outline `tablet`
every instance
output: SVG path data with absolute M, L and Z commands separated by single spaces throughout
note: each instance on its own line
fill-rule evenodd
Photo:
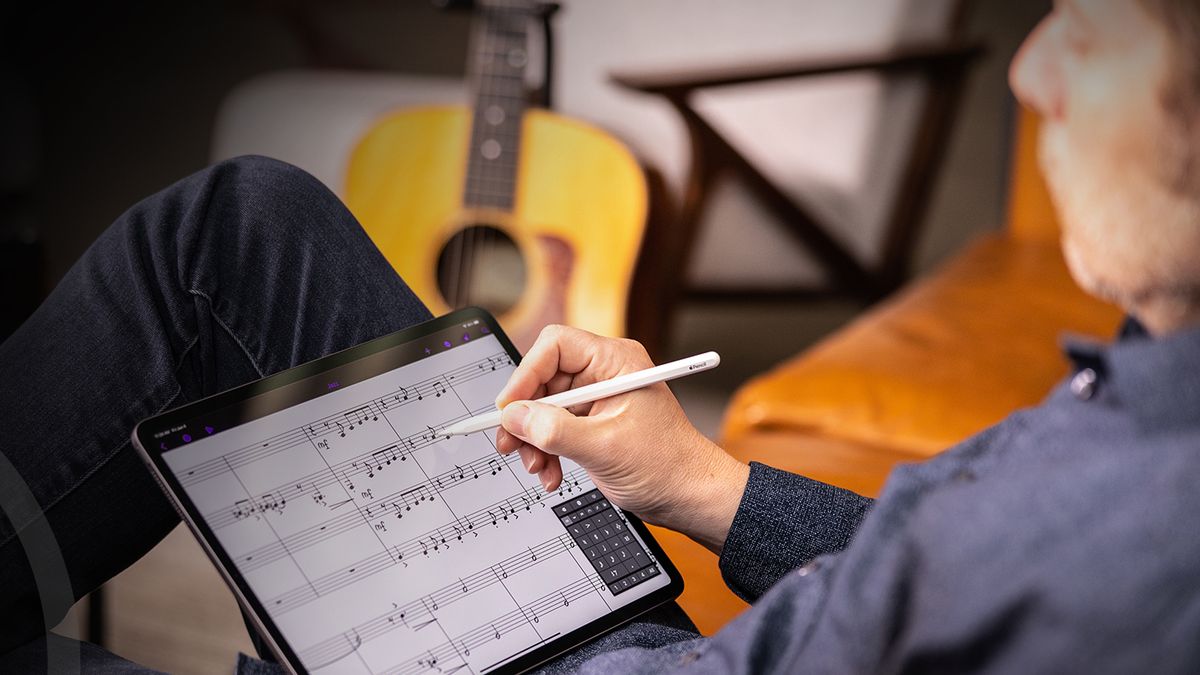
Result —
M 144 420 L 133 430 L 134 443 L 281 663 L 295 672 L 344 673 L 512 673 L 531 668 L 679 595 L 683 580 L 643 524 L 608 501 L 581 467 L 563 458 L 563 486 L 550 494 L 521 465 L 518 455 L 498 456 L 492 431 L 446 438 L 438 429 L 490 409 L 520 357 L 489 313 L 471 307 Z

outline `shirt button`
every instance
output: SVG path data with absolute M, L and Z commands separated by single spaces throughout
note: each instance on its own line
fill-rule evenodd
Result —
M 1096 371 L 1091 368 L 1084 368 L 1077 373 L 1072 379 L 1070 383 L 1070 389 L 1073 395 L 1077 398 L 1085 401 L 1091 399 L 1095 393 L 1097 386 L 1098 377 Z

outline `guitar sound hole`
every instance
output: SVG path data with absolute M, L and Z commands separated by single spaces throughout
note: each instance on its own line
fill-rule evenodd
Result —
M 518 302 L 526 286 L 526 269 L 520 250 L 513 239 L 499 229 L 488 225 L 477 224 L 465 228 L 452 237 L 440 252 L 437 267 L 437 277 L 439 289 L 447 304 L 454 308 L 472 305 L 479 306 L 497 315 L 504 313 Z

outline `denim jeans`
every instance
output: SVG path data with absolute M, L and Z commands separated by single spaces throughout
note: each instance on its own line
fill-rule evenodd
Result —
M 178 517 L 130 445 L 130 432 L 138 421 L 161 411 L 430 319 L 428 310 L 395 273 L 338 198 L 307 173 L 274 160 L 250 157 L 227 161 L 185 179 L 129 209 L 88 249 L 36 313 L 0 346 L 0 411 L 0 604 L 0 672 L 76 670 L 122 672 L 140 668 L 94 646 L 45 636 L 75 601 L 141 558 L 178 523 Z M 679 609 L 671 605 L 618 642 L 670 642 L 696 637 L 694 628 Z M 243 658 L 239 670 L 270 670 L 271 665 Z

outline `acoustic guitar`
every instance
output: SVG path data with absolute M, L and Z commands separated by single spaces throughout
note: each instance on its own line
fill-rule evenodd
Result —
M 544 324 L 565 323 L 610 336 L 623 335 L 628 291 L 645 226 L 647 194 L 643 172 L 630 151 L 614 138 L 587 124 L 529 106 L 527 99 L 528 28 L 533 18 L 531 6 L 523 2 L 478 1 L 471 64 L 474 107 L 430 107 L 405 110 L 381 120 L 361 139 L 350 159 L 345 194 L 347 204 L 391 264 L 435 314 L 473 304 L 493 311 L 520 349 L 527 350 Z

